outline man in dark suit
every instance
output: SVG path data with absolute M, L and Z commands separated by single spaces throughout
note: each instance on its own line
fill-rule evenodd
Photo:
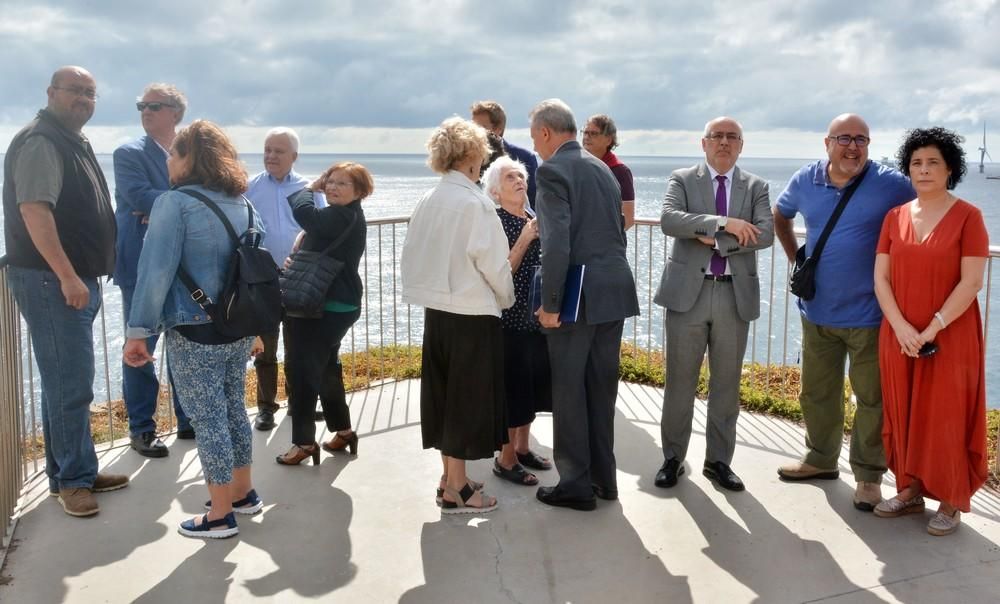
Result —
M 127 324 L 136 280 L 137 265 L 154 200 L 169 187 L 166 160 L 178 125 L 183 118 L 187 103 L 185 96 L 175 87 L 168 84 L 157 83 L 147 86 L 137 104 L 145 135 L 116 149 L 113 155 L 114 166 L 117 234 L 114 281 L 121 289 L 124 320 Z M 153 362 L 137 368 L 122 364 L 122 389 L 129 420 L 131 447 L 140 454 L 149 457 L 166 457 L 169 451 L 156 434 L 155 414 L 159 385 Z M 194 438 L 194 432 L 174 395 L 174 406 L 178 422 L 178 438 Z M 158 336 L 153 336 L 147 340 L 147 348 L 154 351 Z
M 613 449 L 615 404 L 617 395 L 620 342 L 625 318 L 639 313 L 634 281 L 626 256 L 620 189 L 611 169 L 576 143 L 576 124 L 570 108 L 557 98 L 539 103 L 531 113 L 531 138 L 544 163 L 537 169 L 537 208 L 542 254 L 542 306 L 536 314 L 547 335 L 552 373 L 554 456 L 560 479 L 555 487 L 539 487 L 536 497 L 545 504 L 592 511 L 596 506 L 595 496 L 610 500 L 617 499 L 616 467 Z M 559 317 L 569 266 L 585 265 L 579 316 L 575 323 L 562 324 Z
M 694 400 L 702 360 L 708 347 L 710 376 L 706 433 L 707 446 L 703 474 L 726 490 L 742 491 L 745 485 L 730 467 L 735 448 L 736 424 L 739 411 L 739 386 L 750 321 L 759 317 L 759 285 L 755 251 L 769 247 L 773 240 L 773 223 L 767 182 L 735 166 L 743 145 L 742 127 L 732 118 L 722 117 L 707 122 L 702 143 L 707 161 L 690 168 L 675 171 L 670 177 L 661 218 L 662 232 L 674 240 L 654 302 L 666 308 L 666 354 L 667 374 L 661 423 L 662 444 L 665 461 L 654 479 L 657 487 L 670 488 L 684 472 L 684 462 L 691 433 Z

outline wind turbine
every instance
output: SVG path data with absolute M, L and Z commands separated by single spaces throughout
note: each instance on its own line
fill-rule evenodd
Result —
M 982 146 L 978 149 L 981 153 L 981 157 L 979 167 L 979 172 L 984 174 L 984 159 L 989 157 L 992 163 L 992 160 L 986 148 L 986 125 L 984 121 L 983 139 Z

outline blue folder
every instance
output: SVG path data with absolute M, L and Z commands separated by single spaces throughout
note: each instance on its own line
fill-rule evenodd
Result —
M 560 322 L 566 324 L 578 322 L 585 269 L 585 265 L 570 265 L 567 270 L 562 301 L 559 317 Z M 531 319 L 537 322 L 537 318 L 535 314 L 542 305 L 542 281 L 541 266 L 536 266 L 529 290 L 529 311 L 531 315 Z

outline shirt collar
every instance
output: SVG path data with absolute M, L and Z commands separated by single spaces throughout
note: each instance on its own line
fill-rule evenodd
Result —
M 731 183 L 736 167 L 735 165 L 722 175 L 726 177 L 726 182 Z M 715 180 L 720 173 L 715 170 L 710 164 L 706 162 L 706 165 L 713 180 Z
M 293 177 L 297 178 L 298 174 L 295 174 L 294 170 L 290 170 L 288 174 L 284 178 L 280 180 L 276 179 L 271 173 L 266 171 L 263 172 L 267 175 L 267 179 L 271 182 L 279 184 L 283 184 L 287 183 L 291 181 Z

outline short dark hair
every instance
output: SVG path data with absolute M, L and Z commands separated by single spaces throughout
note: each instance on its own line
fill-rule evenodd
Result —
M 176 185 L 197 184 L 214 191 L 221 191 L 230 196 L 239 196 L 247 190 L 247 177 L 235 147 L 220 127 L 213 123 L 205 120 L 196 120 L 178 133 L 173 143 L 173 150 L 182 158 L 191 157 L 191 167 L 189 173 L 183 176 L 180 182 L 172 183 Z
M 488 117 L 493 128 L 499 129 L 501 132 L 505 132 L 506 120 L 506 116 L 503 107 L 496 101 L 486 100 L 488 101 L 478 101 L 471 106 L 471 113 L 473 117 L 479 114 L 485 113 Z
M 919 128 L 908 130 L 905 134 L 901 145 L 896 154 L 897 165 L 900 171 L 909 177 L 909 166 L 913 153 L 920 148 L 933 146 L 939 150 L 950 172 L 947 184 L 947 189 L 954 189 L 967 172 L 964 150 L 962 144 L 965 139 L 957 133 L 941 127 Z

